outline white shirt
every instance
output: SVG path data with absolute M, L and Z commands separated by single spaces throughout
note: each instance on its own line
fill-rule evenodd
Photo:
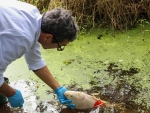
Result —
M 41 30 L 41 20 L 42 16 L 39 11 L 36 7 L 30 4 L 18 1 L 14 1 L 2 2 L 1 0 L 0 5 L 0 87 L 4 82 L 3 73 L 4 73 L 8 65 L 13 61 L 14 61 L 24 55 L 27 63 L 30 70 L 36 70 L 41 68 L 45 66 L 46 65 L 42 57 L 41 58 L 40 47 L 38 40 Z

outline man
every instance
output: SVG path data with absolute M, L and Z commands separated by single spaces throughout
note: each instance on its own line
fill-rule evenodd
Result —
M 59 84 L 55 79 L 50 72 L 43 59 L 41 56 L 40 49 L 40 44 L 44 49 L 48 49 L 57 48 L 58 52 L 63 50 L 62 46 L 66 46 L 68 43 L 73 41 L 76 39 L 78 28 L 70 12 L 64 9 L 60 8 L 56 8 L 41 15 L 38 9 L 34 6 L 30 4 L 18 1 L 10 1 L 8 2 L 1 2 L 0 5 L 0 93 L 4 95 L 8 98 L 8 100 L 12 107 L 22 107 L 24 102 L 24 100 L 20 91 L 11 87 L 4 82 L 4 79 L 3 74 L 9 64 L 24 55 L 26 61 L 30 70 L 33 70 L 36 75 L 49 86 L 55 91 L 60 102 L 60 103 L 64 104 L 68 104 L 69 107 L 74 108 L 74 104 L 71 103 L 71 100 L 67 100 L 64 95 L 64 92 L 68 90 L 67 89 Z

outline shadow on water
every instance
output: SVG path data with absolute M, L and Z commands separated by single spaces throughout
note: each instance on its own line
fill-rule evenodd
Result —
M 25 80 L 16 81 L 15 83 L 11 83 L 10 85 L 16 88 L 21 90 L 22 93 L 25 100 L 24 108 L 20 109 L 12 109 L 8 103 L 6 101 L 5 103 L 0 105 L 0 113 L 150 113 L 150 109 L 148 109 L 145 105 L 141 104 L 135 102 L 136 99 L 138 99 L 138 95 L 142 89 L 140 83 L 139 85 L 137 80 L 131 83 L 128 82 L 128 79 L 139 72 L 140 70 L 136 68 L 131 68 L 128 70 L 118 69 L 118 66 L 114 63 L 110 63 L 107 69 L 105 70 L 98 70 L 93 73 L 97 74 L 102 72 L 103 71 L 107 72 L 109 76 L 113 78 L 111 82 L 106 85 L 102 87 L 100 87 L 99 82 L 100 77 L 95 77 L 96 81 L 99 84 L 95 84 L 91 79 L 90 83 L 92 87 L 90 88 L 92 89 L 85 90 L 82 88 L 77 88 L 78 84 L 77 83 L 73 83 L 67 86 L 69 90 L 71 90 L 82 91 L 86 93 L 94 96 L 108 102 L 109 104 L 110 105 L 105 108 L 99 108 L 93 111 L 89 110 L 75 110 L 67 108 L 59 103 L 55 94 L 51 91 L 47 90 L 44 95 L 51 95 L 52 98 L 49 100 L 40 100 L 40 97 L 36 96 L 36 91 L 38 90 L 37 83 L 34 81 L 23 81 Z

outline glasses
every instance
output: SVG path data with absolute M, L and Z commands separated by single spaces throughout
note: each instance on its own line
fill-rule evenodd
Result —
M 66 46 L 60 46 L 60 44 L 59 44 L 57 39 L 53 36 L 53 37 L 57 44 L 58 45 L 57 50 L 58 51 L 63 51 L 65 47 Z
M 58 51 L 63 51 L 65 47 L 66 46 L 60 46 L 60 43 L 59 45 L 58 41 L 54 36 L 53 34 L 53 37 L 57 44 L 58 45 L 57 50 Z M 45 14 L 45 12 L 42 17 L 42 20 L 43 18 Z M 50 32 L 50 34 L 51 34 L 51 33 Z

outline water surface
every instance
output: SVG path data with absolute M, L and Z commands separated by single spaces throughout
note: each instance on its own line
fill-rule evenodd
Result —
M 118 104 L 123 106 L 111 109 L 106 109 L 105 112 L 108 110 L 108 112 L 115 113 L 119 112 L 124 109 L 125 113 L 134 113 L 138 112 L 145 113 L 149 113 L 150 109 L 150 76 L 149 72 L 150 66 L 150 35 L 149 31 L 144 30 L 141 28 L 135 28 L 135 29 L 128 31 L 124 33 L 116 33 L 113 36 L 108 30 L 94 29 L 90 32 L 79 36 L 77 40 L 67 46 L 64 51 L 60 52 L 56 51 L 56 49 L 52 50 L 42 50 L 42 55 L 46 62 L 49 68 L 58 81 L 69 89 L 72 90 L 81 90 L 90 94 L 96 93 L 98 97 L 113 104 Z M 52 90 L 36 77 L 33 72 L 28 70 L 27 66 L 23 58 L 22 58 L 14 62 L 10 65 L 4 75 L 7 77 L 9 77 L 11 85 L 16 87 L 21 90 L 25 99 L 24 111 L 29 113 L 30 112 L 38 113 L 42 108 L 44 113 L 48 112 L 51 113 L 60 112 L 61 105 L 59 105 L 55 95 Z M 100 110 L 99 112 L 103 113 L 105 110 Z M 73 89 L 69 86 L 75 86 Z M 38 104 L 39 105 L 44 107 L 39 108 Z M 18 83 L 22 85 L 17 86 Z M 131 107 L 134 106 L 135 108 Z

